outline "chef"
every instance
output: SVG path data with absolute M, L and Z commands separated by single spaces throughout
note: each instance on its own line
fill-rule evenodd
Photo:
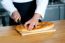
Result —
M 17 25 L 19 20 L 23 25 L 24 23 L 25 28 L 28 28 L 28 30 L 31 30 L 35 27 L 33 26 L 37 26 L 38 23 L 40 18 L 44 18 L 44 15 L 48 4 L 48 0 L 2 0 L 1 2 L 4 8 L 9 12 L 10 12 L 10 25 Z

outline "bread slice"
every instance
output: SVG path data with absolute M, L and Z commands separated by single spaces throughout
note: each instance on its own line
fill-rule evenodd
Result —
M 17 24 L 16 29 L 21 35 L 25 36 L 23 35 L 28 35 L 33 34 L 46 32 L 55 32 L 57 30 L 53 29 L 54 25 L 53 23 L 49 22 L 40 22 L 37 27 L 33 28 L 34 29 L 30 31 L 26 29 L 25 29 L 23 25 L 18 25 Z

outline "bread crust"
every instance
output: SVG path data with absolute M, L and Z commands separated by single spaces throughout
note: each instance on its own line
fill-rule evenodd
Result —
M 30 31 L 26 29 L 25 28 L 23 25 L 18 25 L 16 26 L 16 30 L 22 34 L 33 33 L 38 33 L 39 32 L 40 33 L 44 31 L 44 30 L 48 30 L 54 27 L 54 23 L 50 22 L 39 22 L 37 26 L 38 27 L 34 27 L 33 30 Z

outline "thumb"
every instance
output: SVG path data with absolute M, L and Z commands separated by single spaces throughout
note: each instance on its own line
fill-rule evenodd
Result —
M 30 24 L 29 20 L 28 22 L 25 23 L 24 26 L 27 30 L 28 27 L 28 24 Z

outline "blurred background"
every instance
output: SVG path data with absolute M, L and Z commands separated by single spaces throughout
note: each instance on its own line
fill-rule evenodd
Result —
M 65 19 L 65 0 L 49 0 L 48 6 L 46 11 L 44 19 L 42 17 L 42 21 L 50 21 L 63 20 Z M 9 12 L 8 12 L 2 7 L 1 2 L 3 0 L 0 0 L 0 26 L 5 26 L 9 25 Z

